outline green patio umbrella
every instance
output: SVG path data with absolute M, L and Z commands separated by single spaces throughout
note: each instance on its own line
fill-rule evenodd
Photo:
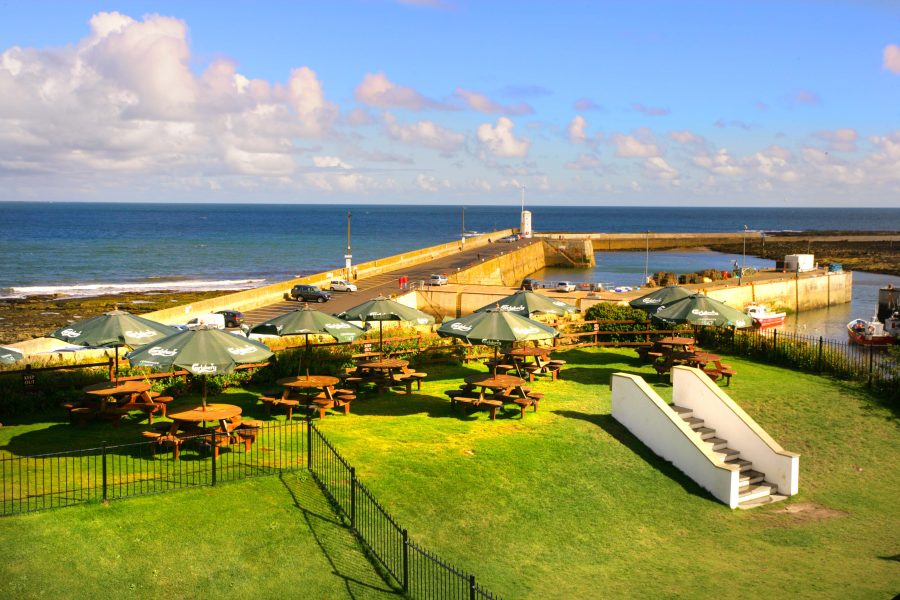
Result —
M 509 346 L 518 341 L 537 341 L 551 339 L 560 335 L 559 331 L 552 327 L 506 310 L 490 309 L 483 312 L 478 312 L 456 319 L 445 322 L 437 329 L 438 336 L 462 338 L 469 343 L 491 346 L 495 351 L 495 359 L 501 346 Z
M 6 365 L 10 365 L 23 359 L 23 353 L 15 349 L 4 347 L 0 347 L 0 364 Z
M 250 333 L 281 336 L 300 335 L 305 335 L 305 344 L 308 350 L 310 335 L 328 335 L 341 344 L 352 342 L 364 334 L 365 330 L 339 318 L 305 306 L 304 307 L 270 319 L 251 328 Z M 298 362 L 298 375 L 302 364 Z
M 670 285 L 656 290 L 629 302 L 630 307 L 644 310 L 649 313 L 654 313 L 679 300 L 690 296 L 695 293 L 685 288 L 675 285 Z
M 359 321 L 367 323 L 374 321 L 379 321 L 379 352 L 383 345 L 383 335 L 382 322 L 387 321 L 406 321 L 415 323 L 419 325 L 428 325 L 436 323 L 434 317 L 416 309 L 387 298 L 380 296 L 338 314 L 338 317 L 348 321 Z
M 684 324 L 714 326 L 731 326 L 737 328 L 743 328 L 752 326 L 752 319 L 746 314 L 719 301 L 702 294 L 694 294 L 673 303 L 663 309 L 651 314 L 652 318 L 675 324 Z
M 175 368 L 181 368 L 203 379 L 202 405 L 206 408 L 206 376 L 232 372 L 236 365 L 261 362 L 269 358 L 274 354 L 263 343 L 220 330 L 204 328 L 180 331 L 125 354 L 133 366 L 141 366 L 163 371 Z
M 518 291 L 513 294 L 479 308 L 474 312 L 479 313 L 495 308 L 526 316 L 534 314 L 552 314 L 560 316 L 580 312 L 576 306 L 530 291 Z
M 73 345 L 90 347 L 99 346 L 111 346 L 115 347 L 116 373 L 118 372 L 119 347 L 123 345 L 135 348 L 161 339 L 178 331 L 178 329 L 120 310 L 114 310 L 104 314 L 61 327 L 50 333 L 49 337 L 65 341 Z

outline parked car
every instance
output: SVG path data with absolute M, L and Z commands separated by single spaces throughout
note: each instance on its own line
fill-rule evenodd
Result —
M 556 291 L 561 292 L 573 292 L 576 290 L 576 286 L 573 282 L 567 281 L 558 281 L 556 287 Z
M 244 322 L 244 316 L 242 312 L 235 310 L 222 310 L 215 313 L 224 316 L 225 328 L 236 328 L 241 326 Z
M 212 329 L 225 329 L 226 325 L 225 318 L 222 314 L 216 313 L 210 313 L 206 314 L 198 314 L 185 323 L 185 329 L 196 329 L 202 327 L 206 327 Z
M 520 289 L 525 290 L 531 291 L 543 288 L 543 283 L 539 280 L 527 278 L 523 280 Z
M 519 239 L 518 235 L 512 234 L 514 235 L 509 235 L 501 238 L 497 240 L 498 242 L 503 243 L 513 243 L 518 241 Z
M 429 281 L 429 285 L 435 285 L 440 286 L 448 284 L 448 277 L 442 274 L 431 274 Z
M 358 290 L 356 285 L 345 280 L 332 280 L 330 283 L 329 290 L 332 291 L 355 292 Z
M 324 303 L 331 298 L 331 294 L 314 285 L 300 284 L 293 286 L 290 293 L 291 297 L 299 301 Z

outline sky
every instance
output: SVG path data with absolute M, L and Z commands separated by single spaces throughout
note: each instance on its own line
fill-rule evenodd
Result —
M 523 188 L 529 205 L 579 205 L 900 207 L 900 1 L 767 1 L 383 0 L 127 2 L 0 1 L 0 200 L 293 203 L 518 204 Z

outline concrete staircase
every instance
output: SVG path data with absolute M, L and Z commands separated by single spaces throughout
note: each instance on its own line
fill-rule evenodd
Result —
M 689 426 L 700 439 L 702 444 L 707 444 L 715 456 L 719 457 L 723 464 L 740 467 L 738 508 L 749 508 L 785 499 L 787 496 L 777 495 L 777 485 L 766 481 L 764 473 L 754 470 L 751 462 L 741 458 L 740 451 L 728 447 L 728 440 L 716 436 L 716 430 L 707 426 L 703 420 L 694 416 L 692 409 L 675 405 L 670 406 Z

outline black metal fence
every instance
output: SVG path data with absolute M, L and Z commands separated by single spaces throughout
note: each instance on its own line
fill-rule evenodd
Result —
M 810 372 L 832 375 L 839 378 L 856 380 L 871 386 L 896 390 L 900 381 L 900 369 L 894 356 L 886 350 L 816 337 L 770 330 L 728 330 L 720 328 L 700 328 L 696 334 L 700 344 L 727 349 L 733 354 L 748 356 L 770 363 L 794 367 Z
M 109 501 L 231 481 L 296 469 L 308 469 L 322 490 L 347 522 L 369 556 L 412 598 L 449 598 L 493 600 L 499 598 L 475 583 L 475 576 L 453 566 L 412 541 L 406 529 L 402 528 L 358 478 L 355 470 L 311 422 L 307 421 L 260 424 L 251 443 L 217 447 L 212 433 L 182 438 L 176 461 L 173 446 L 155 441 L 92 448 L 47 454 L 0 459 L 0 516 L 5 516 L 90 502 Z
M 470 599 L 494 600 L 499 598 L 476 583 L 474 576 L 450 564 L 411 540 L 407 530 L 401 527 L 358 479 L 355 470 L 313 424 L 309 422 L 308 443 L 309 470 L 339 512 L 348 520 L 351 529 L 367 551 L 397 583 L 406 595 L 413 598 Z
M 94 501 L 106 501 L 237 480 L 304 466 L 306 426 L 302 421 L 263 425 L 256 429 L 254 443 L 233 445 L 218 452 L 212 440 L 210 433 L 181 438 L 178 460 L 173 460 L 174 447 L 150 441 L 119 445 L 103 445 L 93 448 L 38 455 L 0 459 L 0 516 L 4 516 Z

